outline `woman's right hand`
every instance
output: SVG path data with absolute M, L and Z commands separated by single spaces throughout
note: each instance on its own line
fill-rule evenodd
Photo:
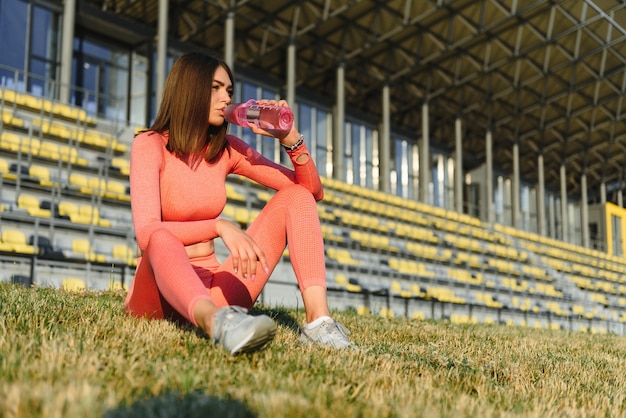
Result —
M 241 272 L 243 279 L 250 277 L 252 281 L 256 278 L 257 264 L 260 262 L 266 274 L 269 274 L 269 268 L 263 251 L 249 235 L 235 224 L 225 219 L 220 219 L 216 225 L 217 232 L 230 252 L 235 274 Z

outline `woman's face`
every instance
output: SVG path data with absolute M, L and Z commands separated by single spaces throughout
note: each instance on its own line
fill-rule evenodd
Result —
M 221 126 L 224 121 L 224 110 L 227 105 L 231 103 L 233 91 L 233 87 L 228 72 L 220 65 L 216 70 L 212 83 L 211 100 L 211 104 L 208 117 L 209 124 L 215 126 Z

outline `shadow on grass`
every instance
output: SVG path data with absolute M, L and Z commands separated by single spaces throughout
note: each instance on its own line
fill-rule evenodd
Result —
M 250 313 L 253 315 L 258 315 L 263 314 L 267 315 L 273 319 L 277 324 L 298 333 L 300 328 L 297 320 L 289 313 L 287 309 L 279 308 L 253 307 Z
M 240 401 L 223 399 L 213 396 L 208 396 L 200 392 L 193 392 L 186 394 L 171 392 L 154 397 L 140 400 L 130 405 L 124 405 L 104 413 L 103 418 L 218 418 L 254 418 L 258 416 Z
M 297 320 L 292 316 L 288 309 L 284 308 L 271 308 L 263 306 L 255 306 L 248 312 L 252 315 L 266 315 L 273 319 L 279 326 L 282 326 L 296 333 L 299 333 L 300 327 Z M 181 316 L 177 314 L 177 316 L 167 319 L 181 329 L 187 331 L 196 333 L 200 338 L 210 338 L 201 329 L 193 325 Z

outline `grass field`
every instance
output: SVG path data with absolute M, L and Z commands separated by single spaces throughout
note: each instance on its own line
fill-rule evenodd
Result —
M 126 317 L 123 311 L 123 293 L 72 293 L 51 289 L 30 289 L 0 283 L 0 417 L 10 418 L 57 417 L 396 417 L 626 417 L 626 338 L 610 335 L 596 335 L 484 325 L 454 325 L 443 322 L 413 321 L 336 312 L 336 317 L 348 327 L 361 350 L 357 352 L 298 347 L 296 327 L 305 317 L 302 311 L 290 309 L 254 309 L 268 313 L 280 324 L 276 339 L 263 351 L 233 358 L 193 329 L 180 327 L 165 321 L 148 321 Z

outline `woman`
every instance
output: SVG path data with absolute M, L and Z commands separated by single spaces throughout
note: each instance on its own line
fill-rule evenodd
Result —
M 136 136 L 131 147 L 130 187 L 133 221 L 140 253 L 135 276 L 125 303 L 125 310 L 134 316 L 186 320 L 198 327 L 232 354 L 255 351 L 271 341 L 277 331 L 274 321 L 266 315 L 252 316 L 248 314 L 281 257 L 288 241 L 291 260 L 302 295 L 306 313 L 306 323 L 301 327 L 300 342 L 340 348 L 351 346 L 344 327 L 331 319 L 326 297 L 326 278 L 323 242 L 316 204 L 324 196 L 320 178 L 301 135 L 294 126 L 287 135 L 278 138 L 294 165 L 293 171 L 268 160 L 240 139 L 226 133 L 228 125 L 224 118 L 224 109 L 232 101 L 233 77 L 230 69 L 223 61 L 202 53 L 186 53 L 176 61 L 166 81 L 161 105 L 153 125 Z M 226 203 L 225 181 L 229 174 L 241 175 L 277 191 L 246 232 L 227 219 L 219 217 Z M 220 237 L 230 253 L 221 265 L 214 253 L 214 239 Z M 250 129 L 256 134 L 272 136 L 266 131 L 250 123 Z M 286 101 L 261 101 L 287 107 Z

